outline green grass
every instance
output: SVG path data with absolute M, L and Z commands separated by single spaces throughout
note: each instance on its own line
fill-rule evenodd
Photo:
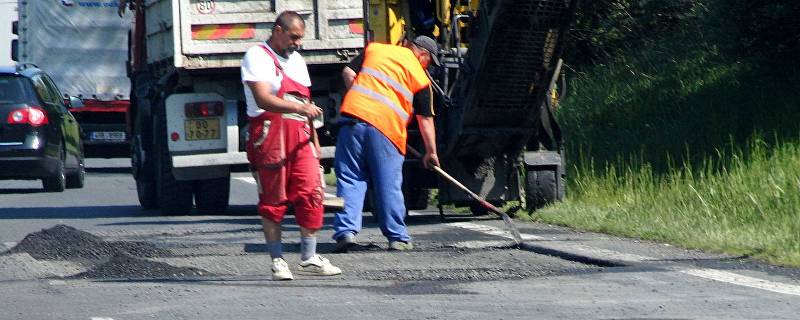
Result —
M 727 166 L 709 161 L 698 170 L 687 167 L 676 169 L 665 175 L 657 175 L 646 165 L 638 169 L 620 172 L 610 167 L 598 174 L 593 168 L 577 169 L 570 190 L 574 195 L 564 202 L 536 212 L 534 218 L 543 221 L 626 236 L 670 242 L 688 247 L 714 250 L 763 259 L 776 264 L 800 266 L 800 169 L 800 143 L 783 143 L 768 149 L 761 140 L 751 143 L 748 154 L 738 153 L 731 155 L 732 160 Z
M 335 173 L 333 169 L 331 169 L 329 173 L 325 173 L 323 176 L 324 182 L 326 186 L 336 186 L 336 182 L 337 182 Z
M 615 61 L 594 67 L 574 77 L 569 86 L 567 96 L 558 112 L 559 121 L 564 129 L 568 150 L 567 156 L 574 158 L 585 157 L 598 164 L 635 161 L 649 164 L 656 172 L 665 172 L 670 166 L 671 159 L 696 164 L 703 163 L 707 157 L 716 157 L 716 150 L 744 142 L 756 132 L 770 137 L 775 133 L 784 140 L 796 139 L 796 133 L 800 131 L 800 113 L 798 109 L 800 78 L 795 76 L 796 66 L 778 64 L 771 66 L 753 59 L 727 57 L 716 50 L 714 45 L 690 40 L 673 40 L 660 47 L 637 50 Z
M 603 65 L 598 65 L 576 76 L 570 83 L 568 95 L 557 113 L 566 136 L 567 159 L 570 165 L 566 201 L 532 213 L 532 219 L 584 229 L 666 242 L 685 246 L 749 256 L 783 265 L 800 266 L 800 133 L 800 79 L 791 74 L 798 68 L 788 65 L 726 56 L 701 39 L 674 39 L 662 46 L 641 49 Z

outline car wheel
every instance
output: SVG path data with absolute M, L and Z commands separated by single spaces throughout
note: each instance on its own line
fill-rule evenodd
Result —
M 62 147 L 60 152 L 60 156 L 56 168 L 56 170 L 52 176 L 42 179 L 43 187 L 46 192 L 63 192 L 66 187 L 66 180 L 64 164 L 65 160 L 65 153 L 63 147 Z
M 76 172 L 66 177 L 66 188 L 84 188 L 85 170 L 85 160 L 80 158 Z

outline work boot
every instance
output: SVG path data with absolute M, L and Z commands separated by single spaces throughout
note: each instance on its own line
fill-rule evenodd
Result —
M 298 271 L 306 274 L 313 275 L 328 276 L 337 275 L 342 273 L 341 269 L 331 264 L 329 260 L 317 254 L 311 258 L 307 260 L 300 262 L 298 266 Z
M 332 253 L 347 253 L 351 249 L 357 246 L 355 235 L 351 233 L 349 233 L 343 236 L 336 240 L 337 244 Z
M 272 261 L 272 280 L 278 281 L 291 280 L 294 278 L 287 263 L 283 258 L 273 258 Z
M 388 250 L 391 251 L 406 251 L 411 250 L 413 249 L 413 245 L 411 242 L 401 241 L 390 241 Z

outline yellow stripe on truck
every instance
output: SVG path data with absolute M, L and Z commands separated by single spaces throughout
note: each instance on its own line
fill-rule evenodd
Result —
M 254 38 L 255 32 L 255 24 L 213 24 L 209 25 L 192 25 L 192 40 L 209 40 L 228 39 L 237 40 Z

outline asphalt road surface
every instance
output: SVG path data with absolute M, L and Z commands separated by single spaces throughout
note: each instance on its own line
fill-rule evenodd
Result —
M 340 277 L 295 276 L 294 282 L 270 282 L 270 264 L 255 211 L 256 189 L 247 173 L 234 173 L 230 210 L 225 214 L 201 216 L 163 216 L 139 209 L 127 159 L 89 159 L 86 188 L 58 193 L 44 193 L 39 181 L 0 181 L 0 310 L 0 319 L 580 319 L 800 319 L 800 271 L 762 264 L 742 258 L 682 249 L 668 245 L 613 237 L 552 226 L 517 222 L 526 242 L 515 248 L 501 221 L 492 217 L 476 218 L 448 212 L 443 222 L 435 210 L 412 212 L 407 220 L 416 248 L 410 252 L 389 252 L 369 213 L 365 214 L 366 228 L 358 237 L 370 250 L 340 254 L 327 254 L 333 247 L 330 226 L 333 213 L 327 213 L 317 250 L 345 271 Z M 286 259 L 293 267 L 299 260 L 299 230 L 291 216 L 284 225 Z

